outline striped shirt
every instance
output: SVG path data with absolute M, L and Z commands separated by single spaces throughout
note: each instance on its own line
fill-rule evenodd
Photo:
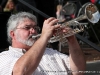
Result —
M 69 57 L 66 55 L 61 53 L 56 50 L 54 50 L 51 48 L 46 48 L 46 49 L 42 58 L 40 62 L 38 67 L 37 68 L 33 73 L 32 75 L 68 75 L 70 74 L 69 69 L 70 71 Z M 11 75 L 12 73 L 12 72 L 14 65 L 19 58 L 24 54 L 25 50 L 17 48 L 14 48 L 10 46 L 8 51 L 3 51 L 5 52 L 0 53 L 0 75 Z

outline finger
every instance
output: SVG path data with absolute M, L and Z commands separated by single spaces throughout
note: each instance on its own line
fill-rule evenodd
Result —
M 46 21 L 45 19 L 45 23 L 47 23 L 47 24 L 51 22 L 51 21 L 55 19 L 54 17 L 52 17 L 48 18 Z
M 65 29 L 64 27 L 63 32 L 68 33 L 66 32 L 72 31 L 72 29 L 68 27 L 66 28 Z
M 58 25 L 54 25 L 54 29 L 56 29 L 60 28 L 60 24 L 56 24 Z
M 56 34 L 58 29 L 60 28 L 60 24 L 56 25 L 54 25 L 54 29 L 53 34 L 54 36 Z M 56 29 L 57 29 L 57 30 L 56 31 Z
M 54 19 L 50 22 L 48 23 L 53 26 L 53 25 L 57 25 L 58 19 Z

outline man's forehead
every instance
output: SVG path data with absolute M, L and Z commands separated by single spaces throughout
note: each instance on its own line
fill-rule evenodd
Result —
M 20 21 L 18 25 L 34 25 L 32 26 L 36 25 L 36 22 L 30 19 L 24 19 Z

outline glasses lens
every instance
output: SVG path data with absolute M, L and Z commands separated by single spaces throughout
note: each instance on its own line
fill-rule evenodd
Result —
M 37 32 L 38 34 L 40 31 L 40 27 L 39 26 L 35 26 L 34 28 Z
M 21 28 L 15 28 L 18 29 L 23 29 L 28 30 L 33 29 L 38 32 L 37 33 L 41 32 L 40 31 L 40 27 L 38 26 L 33 26 L 35 27 L 30 26 L 26 26 Z

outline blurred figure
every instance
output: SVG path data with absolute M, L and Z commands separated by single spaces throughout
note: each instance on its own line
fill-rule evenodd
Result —
M 15 4 L 13 1 L 14 0 L 8 0 L 8 1 L 4 9 L 2 10 L 5 12 L 9 12 L 16 13 L 17 12 Z
M 58 6 L 57 4 L 57 9 L 56 14 L 57 20 L 58 18 L 60 23 L 61 22 L 65 21 L 64 15 L 61 14 L 61 11 L 63 6 L 59 4 Z

